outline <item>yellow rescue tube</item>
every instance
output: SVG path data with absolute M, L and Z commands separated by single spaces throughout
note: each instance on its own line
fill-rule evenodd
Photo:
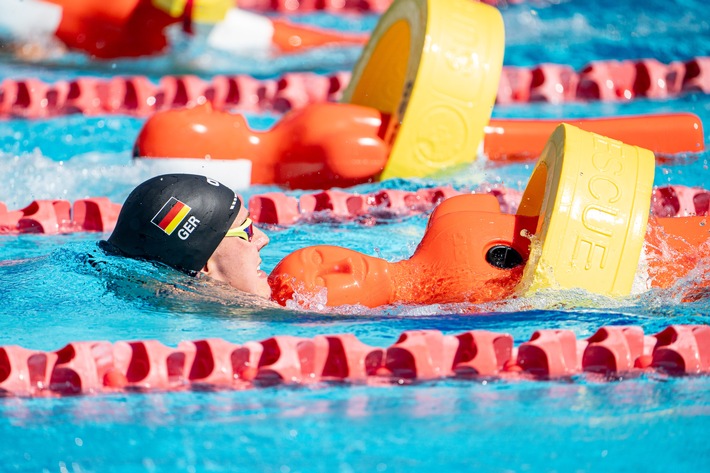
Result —
M 355 67 L 348 87 L 341 101 L 375 108 L 391 116 L 385 135 L 385 141 L 391 144 L 391 154 L 381 177 L 423 177 L 450 166 L 474 161 L 495 101 L 502 68 L 504 48 L 504 24 L 498 9 L 472 0 L 395 0 L 381 18 Z
M 621 296 L 630 294 L 638 265 L 648 221 L 654 176 L 655 158 L 651 151 L 585 131 L 568 124 L 560 124 L 548 141 L 527 185 L 517 215 L 540 217 L 532 251 L 522 281 L 522 291 L 527 294 L 545 288 L 581 288 L 594 293 L 612 296 Z

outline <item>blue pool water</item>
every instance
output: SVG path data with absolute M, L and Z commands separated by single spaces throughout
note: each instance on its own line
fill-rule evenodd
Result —
M 287 386 L 238 391 L 120 394 L 49 399 L 0 398 L 0 471 L 95 472 L 259 471 L 285 473 L 315 471 L 491 471 L 496 472 L 705 471 L 710 463 L 710 377 L 669 378 L 658 373 L 606 382 L 585 375 L 565 380 L 532 382 L 447 380 L 391 387 L 327 385 Z M 460 306 L 388 307 L 381 310 L 350 308 L 322 312 L 286 310 L 260 305 L 218 286 L 126 261 L 99 272 L 85 262 L 85 254 L 97 254 L 98 234 L 0 236 L 0 344 L 55 351 L 70 341 L 156 339 L 173 346 L 182 340 L 218 337 L 237 343 L 283 334 L 311 337 L 318 334 L 353 333 L 367 344 L 387 346 L 404 330 L 436 329 L 453 334 L 476 328 L 511 333 L 518 345 L 539 328 L 569 328 L 582 339 L 604 325 L 640 324 L 649 335 L 671 324 L 710 324 L 710 299 L 680 304 L 686 284 L 616 300 L 569 291 L 484 305 L 474 314 Z M 590 60 L 652 57 L 665 62 L 710 54 L 710 30 L 704 1 L 604 1 L 531 2 L 502 9 L 507 29 L 506 65 L 529 66 L 545 62 L 569 64 L 578 69 Z M 5 120 L 0 123 L 0 200 L 17 209 L 38 198 L 76 199 L 100 194 L 119 202 L 151 171 L 131 162 L 131 146 L 144 119 L 116 116 L 91 117 L 70 116 L 43 120 Z M 319 51 L 293 57 L 236 59 L 207 53 L 199 48 L 158 58 L 95 64 L 78 54 L 30 66 L 5 57 L 0 65 L 0 78 L 34 76 L 48 81 L 85 75 L 107 77 L 112 74 L 141 73 L 156 79 L 162 73 L 249 73 L 268 78 L 292 70 L 331 71 L 350 68 L 358 53 L 355 48 Z M 293 226 L 287 229 L 267 228 L 272 243 L 264 249 L 262 270 L 270 271 L 281 258 L 298 247 L 321 243 L 339 244 L 393 261 L 409 257 L 423 234 L 426 216 L 422 215 L 366 227 L 353 223 Z M 670 112 L 696 112 L 706 125 L 706 143 L 710 143 L 710 96 L 696 94 L 665 101 L 638 100 L 628 103 L 528 104 L 495 108 L 494 117 L 578 117 Z M 351 189 L 363 193 L 389 187 L 409 190 L 451 183 L 463 191 L 488 182 L 523 189 L 533 167 L 528 164 L 500 166 L 481 161 L 441 177 L 423 180 L 394 180 Z M 708 152 L 657 167 L 655 185 L 676 184 L 709 187 Z M 297 21 L 366 32 L 377 21 L 374 15 L 359 17 L 312 14 Z M 279 118 L 274 115 L 248 115 L 251 126 L 265 129 Z M 277 188 L 258 185 L 242 192 L 245 198 Z M 180 289 L 155 297 L 155 285 Z M 708 278 L 705 265 L 693 277 Z M 152 281 L 143 289 L 135 281 Z

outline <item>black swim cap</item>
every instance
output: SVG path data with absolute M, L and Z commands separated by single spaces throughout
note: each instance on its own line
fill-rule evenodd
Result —
M 115 229 L 104 246 L 125 256 L 160 262 L 189 274 L 195 274 L 203 268 L 230 228 L 240 209 L 241 203 L 234 191 L 214 180 L 203 176 L 187 174 L 169 174 L 155 177 L 141 184 L 130 193 L 120 212 Z

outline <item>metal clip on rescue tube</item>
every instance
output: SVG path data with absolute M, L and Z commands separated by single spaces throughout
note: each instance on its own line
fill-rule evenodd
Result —
M 528 183 L 518 210 L 518 216 L 541 216 L 528 263 L 520 287 L 524 294 L 551 287 L 566 288 L 579 288 L 604 295 L 621 296 L 630 294 L 645 236 L 651 202 L 655 160 L 652 152 L 576 128 L 568 124 L 560 124 L 545 147 Z
M 381 178 L 425 176 L 449 166 L 474 161 L 495 101 L 502 68 L 504 45 L 504 25 L 498 9 L 468 0 L 396 0 L 382 16 L 353 71 L 350 83 L 343 96 L 343 102 L 372 107 L 391 116 L 384 138 L 393 147 Z

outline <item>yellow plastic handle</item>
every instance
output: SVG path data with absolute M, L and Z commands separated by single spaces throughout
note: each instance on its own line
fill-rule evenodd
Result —
M 391 154 L 381 177 L 422 177 L 453 165 L 474 161 L 495 101 L 502 68 L 504 45 L 504 25 L 498 9 L 472 0 L 395 0 L 380 19 L 356 65 L 342 101 L 375 108 L 392 116 L 384 139 L 391 144 Z
M 655 162 L 654 155 L 651 151 L 585 131 L 568 124 L 560 124 L 547 143 L 524 192 L 518 214 L 530 216 L 540 215 L 540 219 L 530 258 L 526 266 L 521 287 L 522 292 L 528 294 L 544 288 L 581 288 L 594 293 L 613 296 L 628 295 L 631 291 L 645 236 L 651 201 Z
M 224 19 L 229 9 L 234 6 L 234 0 L 194 0 L 191 15 L 192 20 L 199 23 L 216 23 Z M 176 18 L 181 17 L 184 12 L 187 0 L 152 0 L 152 4 L 157 8 Z

